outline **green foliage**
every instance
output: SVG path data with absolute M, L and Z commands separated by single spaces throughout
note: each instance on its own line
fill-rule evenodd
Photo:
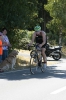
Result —
M 13 47 L 11 49 L 15 48 L 20 49 L 27 49 L 26 46 L 26 44 L 30 41 L 32 37 L 33 31 L 23 30 L 18 30 L 20 29 L 16 30 L 18 29 L 14 30 L 11 32 L 12 31 L 8 32 L 9 41 L 10 39 L 12 46 Z
M 27 45 L 30 41 L 32 37 L 33 31 L 24 30 L 20 30 L 18 31 L 22 33 L 19 33 L 20 35 L 19 34 L 20 38 L 18 43 L 18 47 L 17 48 L 19 47 L 19 49 L 27 49 Z
M 65 11 L 66 7 L 66 1 L 64 0 L 48 0 L 48 4 L 44 6 L 46 10 L 51 14 L 49 15 L 53 18 L 52 19 L 48 24 L 47 27 L 49 24 L 50 27 L 48 27 L 51 31 L 51 27 L 53 28 L 52 30 L 56 31 L 55 30 L 60 30 L 61 27 L 64 29 L 62 30 L 66 29 L 66 9 Z M 57 27 L 56 28 L 57 29 L 54 29 L 54 27 L 53 26 Z
M 30 40 L 32 39 L 32 34 L 35 32 L 33 31 L 27 31 L 29 41 Z
M 65 35 L 63 39 L 63 43 L 66 47 L 66 36 Z
M 1 28 L 6 27 L 8 30 L 8 34 L 7 34 L 9 38 L 11 45 L 12 43 L 12 48 L 18 48 L 19 46 L 19 44 L 22 38 L 31 38 L 31 35 L 30 32 L 28 36 L 27 31 L 26 29 L 31 29 L 36 25 L 34 24 L 38 23 L 42 21 L 42 19 L 38 18 L 38 9 L 37 4 L 38 6 L 38 0 L 18 0 L 20 1 L 16 0 L 11 1 L 13 0 L 0 0 L 0 16 L 1 14 L 0 19 L 0 29 L 3 29 Z M 20 31 L 19 28 L 20 30 L 21 28 L 21 33 Z M 24 31 L 22 31 L 22 30 L 26 30 Z
M 26 27 L 30 27 L 34 26 L 35 22 L 36 24 L 36 19 L 38 18 L 37 5 L 37 0 L 18 0 L 20 1 L 16 0 L 11 1 L 13 0 L 0 0 L 0 16 L 1 14 L 0 19 L 0 28 L 4 26 L 5 26 L 9 29 L 18 29 L 16 28 L 21 29 L 19 28 L 24 29 L 28 28 Z
M 29 39 L 25 38 L 24 39 L 23 37 L 19 43 L 19 49 L 22 49 L 27 50 L 27 44 L 29 43 Z
M 42 25 L 42 29 L 45 29 L 46 27 L 47 26 L 47 27 L 49 30 L 50 31 L 54 34 L 52 37 L 52 39 L 55 39 L 56 37 L 56 43 L 58 40 L 58 36 L 57 34 L 59 33 L 60 29 L 61 26 L 63 30 L 61 31 L 66 32 L 66 9 L 65 11 L 66 7 L 66 1 L 64 0 L 48 0 L 48 4 L 47 3 L 47 0 L 18 0 L 20 1 L 16 0 L 0 0 L 0 16 L 1 14 L 0 19 L 0 30 L 2 27 L 6 27 L 8 30 L 8 34 L 7 34 L 12 45 L 12 48 L 19 48 L 20 42 L 21 44 L 24 40 L 26 41 L 30 40 L 32 37 L 32 33 L 34 32 L 30 32 L 27 30 L 32 30 L 34 26 L 38 23 Z M 52 19 L 50 22 L 48 18 L 47 12 L 49 12 Z M 47 24 L 47 25 L 46 24 L 47 20 L 49 22 Z M 45 5 L 43 4 L 46 4 L 48 5 L 43 6 Z M 22 38 L 23 40 L 21 43 Z M 45 10 L 46 8 L 46 12 Z M 26 31 L 23 31 L 24 30 Z
M 48 0 L 48 2 L 45 6 L 44 4 L 45 11 L 46 9 L 47 13 L 48 11 L 52 19 L 49 21 L 48 21 L 47 25 L 46 25 L 49 30 L 52 31 L 53 35 L 53 39 L 52 37 L 53 40 L 55 37 L 56 42 L 58 42 L 60 33 L 65 33 L 66 34 L 66 9 L 65 11 L 66 7 L 66 0 Z M 61 35 L 65 37 L 63 37 L 63 42 L 66 43 L 65 40 L 66 42 L 66 37 L 65 39 L 66 35 L 62 35 L 64 34 Z M 50 36 L 49 35 L 49 37 L 50 37 Z
M 8 33 L 9 37 L 8 35 L 10 42 L 11 40 L 12 48 L 19 48 L 19 44 L 22 39 L 23 38 L 27 38 L 27 31 L 25 30 L 16 30 L 18 29 L 14 30 L 11 32 L 11 30 L 9 35 Z
M 46 26 L 47 26 L 48 29 L 53 31 L 55 33 L 59 32 L 60 28 L 60 20 L 58 19 L 52 19 L 52 20 L 48 22 Z
M 58 44 L 59 40 L 59 35 L 60 34 L 56 33 L 50 31 L 48 34 L 47 32 L 48 42 L 51 42 L 49 43 L 53 45 Z

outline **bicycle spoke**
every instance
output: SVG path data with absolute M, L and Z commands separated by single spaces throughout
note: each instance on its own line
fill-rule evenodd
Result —
M 44 65 L 45 64 L 41 63 L 41 71 L 44 72 L 45 72 Z
M 36 49 L 36 46 L 34 51 L 33 49 L 30 53 L 30 58 L 31 56 L 30 61 L 30 70 L 31 74 L 33 74 L 38 71 L 39 72 L 45 72 L 44 65 L 42 62 L 42 58 L 41 51 Z
M 38 62 L 34 60 L 36 59 L 31 57 L 30 60 L 30 70 L 31 74 L 34 74 L 36 71 L 37 63 Z

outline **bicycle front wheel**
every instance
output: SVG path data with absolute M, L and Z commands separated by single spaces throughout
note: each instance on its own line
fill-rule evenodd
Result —
M 38 62 L 37 58 L 35 58 L 31 57 L 30 60 L 30 70 L 31 74 L 34 74 L 36 72 L 38 64 Z

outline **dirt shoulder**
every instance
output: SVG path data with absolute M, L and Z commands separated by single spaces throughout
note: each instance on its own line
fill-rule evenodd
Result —
M 30 55 L 30 51 L 26 50 L 21 50 L 18 52 L 22 53 L 23 55 L 20 55 L 18 56 L 21 57 L 22 60 L 24 61 L 24 60 L 29 62 L 30 60 L 29 55 L 28 57 L 24 56 L 22 56 L 25 54 L 26 54 Z M 47 60 L 47 65 L 49 66 L 55 64 L 56 64 L 60 61 L 51 60 Z

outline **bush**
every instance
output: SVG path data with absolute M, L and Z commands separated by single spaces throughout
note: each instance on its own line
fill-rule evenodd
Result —
M 66 36 L 64 36 L 63 40 L 63 44 L 66 45 Z
M 28 41 L 29 42 L 30 39 L 31 41 L 33 31 L 23 30 L 17 29 L 15 29 L 12 31 L 7 32 L 11 34 L 7 34 L 9 38 L 10 42 L 12 46 L 13 47 L 9 49 L 15 49 L 13 48 L 20 49 L 26 49 L 26 45 Z
M 48 42 L 50 42 L 50 44 L 54 45 L 59 44 L 59 35 L 60 34 L 56 33 L 49 32 L 48 34 L 47 32 Z
M 34 31 L 28 31 L 27 33 L 28 35 L 28 37 L 31 41 L 32 35 Z
M 22 38 L 22 39 L 19 44 L 19 49 L 27 50 L 27 44 L 28 44 L 30 40 L 26 38 Z

